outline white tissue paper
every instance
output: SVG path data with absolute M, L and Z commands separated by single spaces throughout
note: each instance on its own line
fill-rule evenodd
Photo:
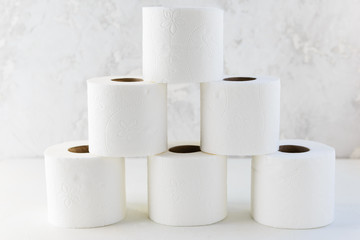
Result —
M 48 219 L 51 224 L 62 227 L 73 228 L 87 228 L 103 226 L 115 223 L 123 219 L 125 215 L 125 170 L 123 158 L 114 158 L 98 157 L 88 153 L 87 141 L 75 141 L 56 145 L 49 147 L 45 152 L 45 164 L 48 210 Z
M 255 155 L 271 153 L 277 151 L 278 147 L 280 116 L 280 79 L 271 77 L 255 77 L 251 78 L 237 77 L 228 77 L 221 81 L 201 84 L 201 150 L 209 153 L 225 155 Z
M 223 70 L 223 10 L 215 8 L 176 8 L 154 7 L 143 7 L 143 69 L 144 79 L 148 81 L 172 83 L 203 82 L 217 81 L 222 78 Z
M 227 161 L 226 156 L 214 155 L 201 152 L 199 146 L 191 145 L 184 145 L 173 150 L 179 152 L 171 152 L 172 147 L 167 152 L 157 155 L 148 157 L 148 185 L 149 215 L 150 219 L 160 224 L 176 226 L 187 226 L 208 225 L 219 221 L 225 218 L 227 214 Z
M 146 82 L 139 78 L 108 76 L 88 80 L 88 104 L 89 138 L 89 147 L 90 153 L 100 156 L 117 157 L 135 157 L 146 156 L 160 153 L 167 150 L 167 90 L 165 84 Z
M 335 149 L 320 143 L 303 140 L 284 140 L 280 142 L 280 149 L 278 152 L 266 155 L 254 156 L 252 162 L 252 191 L 251 210 L 254 220 L 262 224 L 278 228 L 297 229 L 317 228 L 330 224 L 334 218 L 334 191 L 335 157 Z

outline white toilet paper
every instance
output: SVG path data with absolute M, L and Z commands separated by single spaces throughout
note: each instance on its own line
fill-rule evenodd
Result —
M 209 153 L 225 155 L 256 155 L 270 153 L 277 151 L 278 147 L 280 114 L 280 79 L 269 77 L 230 77 L 220 81 L 201 84 L 201 150 Z
M 201 152 L 199 146 L 191 145 L 183 145 L 171 148 L 166 152 L 159 155 L 148 157 L 148 187 L 149 209 L 149 217 L 154 221 L 161 224 L 176 226 L 191 226 L 212 224 L 225 218 L 227 214 L 227 170 L 226 157 L 217 155 L 208 154 Z
M 143 7 L 143 69 L 144 79 L 148 81 L 172 83 L 197 82 L 204 82 L 215 81 L 221 79 L 223 72 L 223 11 L 215 8 L 176 8 L 154 7 Z
M 146 82 L 139 78 L 123 77 L 117 77 L 106 77 L 96 78 L 88 80 L 89 148 L 91 153 L 99 156 L 118 157 L 136 157 L 157 154 L 167 150 L 167 93 L 165 84 Z
M 49 222 L 57 226 L 72 228 L 87 228 L 103 226 L 115 223 L 123 219 L 125 215 L 125 181 L 124 158 L 108 158 L 95 156 L 88 153 L 87 141 L 75 141 L 56 145 L 49 147 L 45 152 L 45 165 Z
M 330 224 L 334 218 L 334 183 L 335 161 L 335 152 L 333 148 L 320 143 L 302 140 L 284 140 L 280 142 L 280 150 L 275 153 L 253 157 L 252 164 L 252 193 L 251 210 L 254 220 L 262 224 L 278 228 L 301 229 L 321 227 Z

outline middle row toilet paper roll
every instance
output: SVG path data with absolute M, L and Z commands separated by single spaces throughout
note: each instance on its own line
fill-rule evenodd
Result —
M 141 78 L 133 77 L 126 77 L 110 76 L 91 79 L 87 81 L 88 85 L 88 104 L 89 138 L 89 149 L 90 153 L 100 156 L 115 157 L 138 157 L 156 154 L 166 151 L 167 147 L 167 89 L 165 84 L 149 82 L 145 82 Z
M 201 83 L 201 150 L 210 153 L 224 155 L 255 155 L 271 153 L 277 151 L 278 147 L 280 118 L 280 79 L 272 77 L 227 77 L 221 81 L 205 83 Z
M 180 226 L 187 226 L 208 225 L 219 221 L 225 218 L 227 214 L 227 161 L 226 156 L 208 154 L 200 151 L 199 145 L 181 145 L 170 148 L 167 152 L 157 155 L 148 157 L 148 184 L 149 218 L 156 222 L 165 225 Z

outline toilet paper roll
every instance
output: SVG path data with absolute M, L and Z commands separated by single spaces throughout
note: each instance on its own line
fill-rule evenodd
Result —
M 88 80 L 88 95 L 89 147 L 90 153 L 100 156 L 117 157 L 136 157 L 157 154 L 167 150 L 167 93 L 165 84 L 146 82 L 139 78 L 108 76 Z
M 144 79 L 148 81 L 172 83 L 199 82 L 204 82 L 215 81 L 221 79 L 223 72 L 223 10 L 215 8 L 176 8 L 154 7 L 143 7 L 143 69 Z
M 315 228 L 330 224 L 334 218 L 334 183 L 335 161 L 335 152 L 333 148 L 320 143 L 302 140 L 283 140 L 278 152 L 266 155 L 254 156 L 252 162 L 252 191 L 251 210 L 254 220 L 262 224 L 278 228 L 298 229 Z
M 227 165 L 225 156 L 213 155 L 201 152 L 198 145 L 182 145 L 170 148 L 167 152 L 157 155 L 148 157 L 148 185 L 149 215 L 150 219 L 160 224 L 176 226 L 185 226 L 208 225 L 219 221 L 225 218 L 227 214 Z
M 271 77 L 228 77 L 220 81 L 201 84 L 201 147 L 202 151 L 215 154 L 228 155 L 255 155 L 271 153 L 277 151 L 278 147 L 280 114 L 280 79 Z
M 125 183 L 124 158 L 114 158 L 98 157 L 88 153 L 88 148 L 87 141 L 75 141 L 56 145 L 49 147 L 45 152 L 45 165 L 48 207 L 48 218 L 49 222 L 56 226 L 72 228 L 87 228 L 103 226 L 115 223 L 123 219 L 125 215 Z

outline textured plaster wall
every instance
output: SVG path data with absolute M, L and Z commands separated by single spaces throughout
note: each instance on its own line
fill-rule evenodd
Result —
M 41 156 L 44 149 L 49 145 L 68 140 L 87 138 L 86 78 L 112 74 L 141 74 L 141 7 L 151 5 L 214 6 L 225 9 L 225 34 L 224 38 L 225 60 L 225 70 L 227 74 L 280 76 L 282 83 L 281 138 L 304 138 L 323 142 L 335 147 L 339 157 L 360 157 L 360 1 L 275 0 L 231 1 L 212 0 L 206 1 L 131 1 L 107 0 L 101 1 L 59 0 L 0 0 L 0 157 Z M 199 140 L 199 85 L 169 85 L 169 140 Z

